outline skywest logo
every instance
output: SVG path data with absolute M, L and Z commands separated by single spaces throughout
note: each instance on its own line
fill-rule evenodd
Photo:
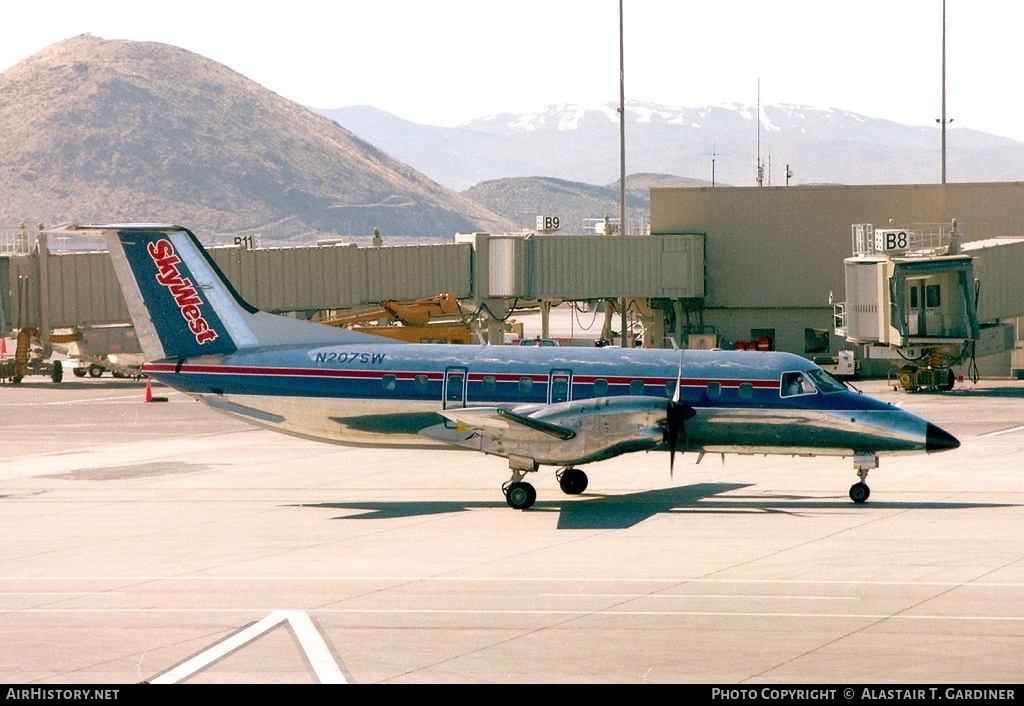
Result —
M 182 278 L 177 266 L 180 261 L 168 239 L 162 239 L 147 245 L 147 251 L 158 269 L 156 277 L 157 282 L 168 289 L 198 343 L 203 344 L 217 339 L 218 335 L 209 325 L 203 316 L 200 307 L 203 303 L 191 281 Z

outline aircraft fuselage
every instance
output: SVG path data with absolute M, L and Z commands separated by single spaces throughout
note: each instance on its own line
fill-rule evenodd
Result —
M 674 350 L 434 345 L 358 343 L 344 345 L 276 347 L 145 365 L 145 372 L 170 386 L 198 396 L 218 410 L 277 430 L 321 440 L 353 445 L 424 446 L 443 442 L 420 432 L 446 421 L 438 412 L 477 407 L 518 408 L 537 404 L 557 411 L 575 402 L 622 398 L 666 401 L 672 396 L 680 370 L 680 352 Z M 841 386 L 808 361 L 792 354 L 736 351 L 684 351 L 679 401 L 692 407 L 697 414 L 687 422 L 683 448 L 722 451 L 850 455 L 864 453 L 939 450 L 945 433 L 906 411 Z M 600 447 L 552 442 L 550 451 L 537 450 L 536 462 L 571 465 L 641 449 L 664 448 L 663 439 L 653 432 L 637 437 L 636 430 L 663 407 L 639 405 L 634 429 L 624 429 L 625 447 L 615 446 L 615 428 L 589 429 L 606 435 Z M 799 372 L 815 386 L 787 395 L 784 380 Z M 601 415 L 580 414 L 580 430 L 601 425 Z M 616 416 L 615 425 L 629 427 L 634 422 Z M 506 449 L 474 448 L 507 456 Z

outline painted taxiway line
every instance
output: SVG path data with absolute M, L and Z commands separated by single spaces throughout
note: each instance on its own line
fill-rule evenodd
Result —
M 177 683 L 195 674 L 280 625 L 285 624 L 290 626 L 320 683 L 347 683 L 324 640 L 306 613 L 302 611 L 275 611 L 263 619 L 218 643 L 149 681 L 154 684 Z
M 914 621 L 1024 623 L 1024 616 L 958 615 L 937 615 L 933 614 L 911 615 L 900 613 L 842 613 L 731 611 L 615 610 L 457 609 L 326 609 L 318 608 L 304 612 L 323 616 L 367 615 L 380 616 L 405 615 L 444 616 L 493 616 L 578 617 L 644 617 L 759 618 L 846 620 L 910 620 Z M 59 615 L 155 615 L 159 614 L 182 615 L 241 615 L 266 614 L 268 607 L 252 608 L 139 608 L 135 609 L 113 608 L 76 608 L 0 609 L 0 616 L 36 614 Z
M 1024 431 L 1024 425 L 1020 425 L 1012 427 L 983 434 L 980 436 L 984 437 L 991 438 L 1020 431 Z
M 672 577 L 656 578 L 602 577 L 457 577 L 435 576 L 385 576 L 211 575 L 164 576 L 154 575 L 126 575 L 122 576 L 0 576 L 0 584 L 18 582 L 147 582 L 176 581 L 245 582 L 249 583 L 270 582 L 330 582 L 433 583 L 520 583 L 527 584 L 552 583 L 664 585 L 668 584 L 757 585 L 890 586 L 899 587 L 1024 588 L 1024 582 L 981 582 L 967 578 L 962 581 L 930 581 L 795 579 L 733 579 Z

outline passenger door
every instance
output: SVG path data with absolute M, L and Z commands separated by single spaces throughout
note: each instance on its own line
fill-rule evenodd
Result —
M 450 367 L 445 370 L 443 390 L 443 409 L 461 408 L 466 407 L 466 399 L 468 371 L 465 367 Z
M 552 369 L 549 374 L 547 396 L 547 400 L 548 404 L 556 404 L 562 402 L 570 401 L 572 396 L 572 372 L 568 369 Z

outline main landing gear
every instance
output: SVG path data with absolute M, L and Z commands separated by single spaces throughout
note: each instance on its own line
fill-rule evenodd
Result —
M 588 478 L 585 472 L 579 469 L 571 467 L 567 467 L 556 473 L 556 477 L 563 492 L 568 495 L 578 495 L 582 493 L 586 490 L 588 483 Z
M 502 488 L 507 504 L 514 509 L 526 510 L 533 506 L 536 500 L 537 494 L 533 485 L 523 480 L 526 473 L 537 472 L 538 465 L 530 459 L 510 457 L 510 467 L 512 474 L 510 480 L 503 484 Z M 584 492 L 588 485 L 588 477 L 582 470 L 572 467 L 566 467 L 556 473 L 556 477 L 563 492 L 568 495 L 578 495 Z
M 878 467 L 878 459 L 876 454 L 872 453 L 868 454 L 856 454 L 854 457 L 854 467 L 861 481 L 851 486 L 849 493 L 851 500 L 858 504 L 863 504 L 869 497 L 870 493 L 870 489 L 865 482 L 870 469 Z
M 512 478 L 503 485 L 502 489 L 508 505 L 514 509 L 525 510 L 533 506 L 536 500 L 536 490 L 530 483 L 523 481 L 524 473 L 537 472 L 538 464 L 531 458 L 526 458 L 513 455 L 509 457 L 509 465 L 512 472 Z

